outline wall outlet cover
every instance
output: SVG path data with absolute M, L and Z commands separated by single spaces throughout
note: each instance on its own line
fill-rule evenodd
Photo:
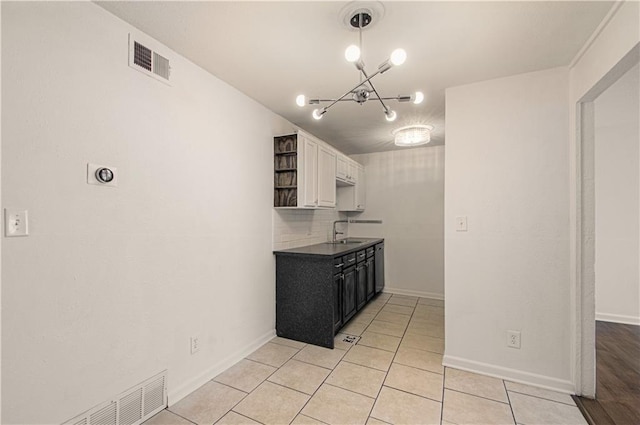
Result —
M 26 210 L 10 209 L 6 208 L 4 212 L 5 212 L 5 236 L 7 237 L 28 236 L 28 211 Z
M 507 346 L 511 348 L 520 349 L 521 347 L 521 333 L 518 331 L 509 330 L 508 332 L 507 330 Z

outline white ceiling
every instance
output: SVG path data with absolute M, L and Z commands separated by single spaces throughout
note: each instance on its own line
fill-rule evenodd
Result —
M 444 144 L 445 88 L 454 86 L 569 64 L 612 6 L 613 2 L 585 1 L 545 1 L 465 2 L 443 1 L 383 2 L 384 16 L 363 32 L 363 59 L 370 74 L 397 47 L 403 47 L 408 53 L 407 62 L 372 80 L 382 96 L 409 94 L 421 89 L 427 98 L 421 105 L 391 101 L 389 106 L 399 114 L 395 123 L 385 121 L 380 104 L 370 100 L 362 105 L 351 102 L 341 102 L 330 109 L 319 122 L 311 117 L 312 105 L 301 108 L 295 104 L 295 97 L 302 93 L 313 97 L 336 98 L 359 82 L 357 69 L 343 59 L 344 48 L 358 41 L 357 31 L 351 31 L 342 22 L 339 12 L 350 4 L 346 2 L 219 2 L 215 1 L 177 2 L 146 1 L 110 2 L 97 3 L 300 127 L 325 140 L 346 153 L 365 153 L 393 149 L 391 130 L 404 125 L 418 123 L 435 125 L 431 144 Z

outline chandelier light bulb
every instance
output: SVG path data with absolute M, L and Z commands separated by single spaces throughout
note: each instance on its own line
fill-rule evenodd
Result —
M 361 52 L 359 47 L 355 45 L 349 45 L 345 51 L 345 58 L 348 62 L 352 63 L 357 61 L 361 58 L 360 57 Z
M 325 111 L 324 108 L 322 110 L 316 109 L 312 112 L 312 115 L 314 119 L 319 120 L 321 119 Z
M 301 94 L 296 97 L 296 104 L 301 107 L 305 106 L 306 104 L 306 99 L 305 95 Z
M 385 117 L 387 121 L 392 122 L 397 118 L 397 115 L 395 111 L 391 110 L 386 110 L 385 113 L 386 117 Z
M 390 60 L 393 65 L 396 66 L 402 65 L 406 60 L 407 56 L 406 51 L 403 49 L 399 48 L 395 50 L 394 50 L 391 55 Z
M 418 91 L 416 91 L 414 97 L 413 102 L 414 104 L 418 104 L 422 103 L 424 99 L 424 95 L 422 92 Z

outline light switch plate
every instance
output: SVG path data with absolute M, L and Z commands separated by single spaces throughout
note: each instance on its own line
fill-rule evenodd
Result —
M 87 183 L 89 184 L 108 187 L 118 187 L 118 177 L 117 168 L 109 166 L 89 163 L 87 165 Z M 96 175 L 96 171 L 101 168 L 107 168 L 113 172 L 113 179 L 109 182 L 104 183 L 97 180 Z
M 456 231 L 459 232 L 465 232 L 468 230 L 467 227 L 467 216 L 456 216 L 455 220 L 456 222 Z
M 28 210 L 5 209 L 5 236 L 7 237 L 28 236 Z

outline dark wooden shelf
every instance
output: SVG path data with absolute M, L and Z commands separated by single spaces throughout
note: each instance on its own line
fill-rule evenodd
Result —
M 283 151 L 281 152 L 276 152 L 273 154 L 278 155 L 292 155 L 297 153 L 297 151 Z
M 295 168 L 282 168 L 280 169 L 275 169 L 274 172 L 284 172 L 297 171 L 297 169 Z
M 275 189 L 297 189 L 297 186 L 295 185 L 291 185 L 293 186 L 275 186 Z

